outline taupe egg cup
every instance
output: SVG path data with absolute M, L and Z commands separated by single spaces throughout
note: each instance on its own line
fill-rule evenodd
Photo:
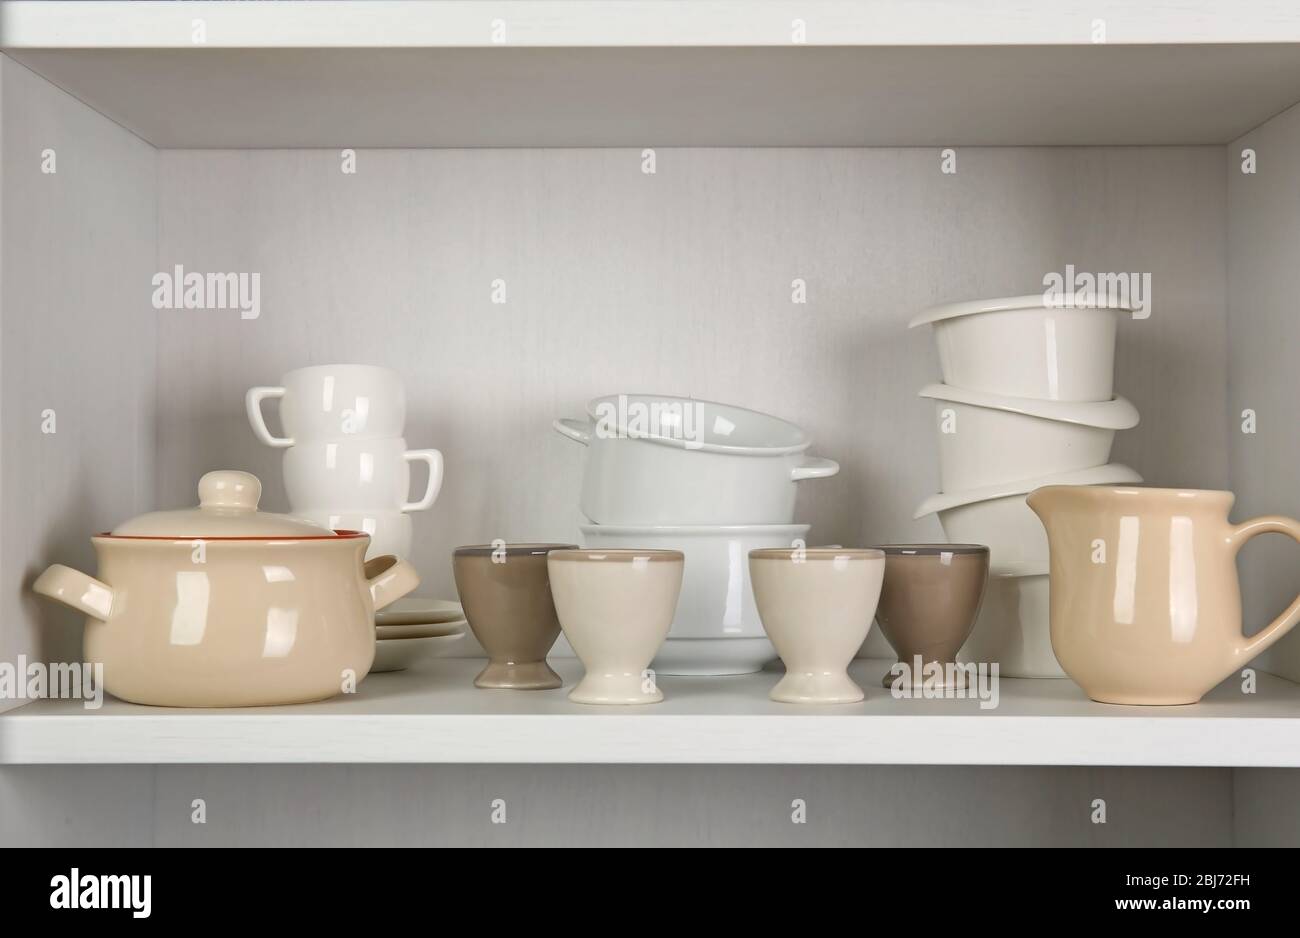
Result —
M 504 544 L 460 547 L 454 551 L 453 571 L 460 600 L 472 632 L 489 655 L 489 663 L 474 681 L 476 687 L 526 690 L 561 688 L 563 681 L 546 663 L 546 657 L 561 631 L 552 597 L 547 565 L 548 552 L 573 547 L 565 544 Z
M 887 545 L 879 547 L 885 554 L 885 575 L 876 617 L 885 635 L 901 661 L 912 671 L 918 655 L 924 667 L 932 663 L 944 667 L 955 662 L 957 654 L 972 632 L 987 582 L 989 567 L 989 548 L 982 545 L 956 544 Z M 895 676 L 893 668 L 881 681 L 886 688 L 894 685 Z M 920 683 L 924 676 L 913 674 L 913 683 Z

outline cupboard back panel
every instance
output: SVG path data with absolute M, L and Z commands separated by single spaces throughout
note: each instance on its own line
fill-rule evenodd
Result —
M 1153 314 L 1121 325 L 1116 385 L 1143 412 L 1140 428 L 1119 435 L 1113 456 L 1165 484 L 1223 486 L 1227 478 L 1225 411 L 1225 189 L 1222 148 L 1206 148 L 959 149 L 956 174 L 942 174 L 940 151 L 927 149 L 658 150 L 647 174 L 648 155 L 634 150 L 359 150 L 351 174 L 337 151 L 159 151 L 159 270 L 261 273 L 261 315 L 243 320 L 237 311 L 163 310 L 158 319 L 158 479 L 161 504 L 189 504 L 200 473 L 224 465 L 251 469 L 266 482 L 265 505 L 284 511 L 279 452 L 256 443 L 243 415 L 243 391 L 301 365 L 353 360 L 392 366 L 408 383 L 408 444 L 441 448 L 447 457 L 446 484 L 433 510 L 415 515 L 415 557 L 428 595 L 454 596 L 448 558 L 454 545 L 491 540 L 575 539 L 583 451 L 551 430 L 553 417 L 579 414 L 588 397 L 611 392 L 665 392 L 739 403 L 794 420 L 812 432 L 815 452 L 841 461 L 838 478 L 802 484 L 797 518 L 812 523 L 815 541 L 845 543 L 941 537 L 936 519 L 911 520 L 912 509 L 938 485 L 932 406 L 915 392 L 940 375 L 929 332 L 904 328 L 910 315 L 936 301 L 1039 291 L 1049 271 L 1134 271 L 1152 274 Z M 806 284 L 806 303 L 791 302 L 797 278 Z

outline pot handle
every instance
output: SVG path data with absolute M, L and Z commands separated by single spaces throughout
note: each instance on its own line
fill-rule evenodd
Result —
M 407 451 L 404 455 L 406 463 L 421 461 L 428 463 L 429 476 L 425 491 L 419 500 L 403 504 L 401 512 L 423 511 L 431 507 L 439 494 L 444 474 L 444 460 L 441 452 L 435 449 Z
M 591 441 L 591 434 L 588 422 L 567 418 L 560 418 L 553 421 L 553 428 L 560 433 L 568 438 L 584 445 L 589 445 Z
M 381 609 L 414 590 L 420 583 L 418 574 L 411 564 L 393 555 L 382 555 L 364 562 L 364 573 L 371 595 L 375 611 Z
M 33 583 L 32 590 L 38 594 L 62 603 L 93 618 L 107 622 L 111 614 L 115 594 L 111 587 L 79 571 L 61 564 L 54 564 L 47 568 Z
M 282 398 L 287 391 L 284 387 L 261 386 L 252 388 L 247 391 L 245 400 L 247 416 L 255 436 L 264 444 L 276 448 L 284 448 L 294 445 L 294 439 L 273 436 L 267 427 L 261 408 L 262 400 L 268 398 Z
M 1243 666 L 1251 659 L 1261 653 L 1290 631 L 1300 620 L 1300 594 L 1282 614 L 1267 626 L 1249 638 L 1241 637 L 1231 652 L 1235 665 Z M 1228 546 L 1234 558 L 1248 540 L 1260 534 L 1271 533 L 1284 533 L 1300 543 L 1300 522 L 1283 516 L 1270 515 L 1258 517 L 1231 528 L 1228 538 Z
M 805 460 L 803 464 L 791 469 L 791 480 L 795 482 L 805 480 L 827 478 L 834 476 L 839 472 L 840 466 L 836 461 L 818 457 L 812 457 Z

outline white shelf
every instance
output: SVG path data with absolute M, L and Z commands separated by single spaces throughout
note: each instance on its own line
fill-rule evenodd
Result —
M 470 684 L 481 663 L 472 659 L 432 661 L 421 670 L 367 678 L 357 695 L 313 705 L 257 710 L 182 711 L 134 706 L 110 700 L 98 711 L 87 711 L 77 702 L 38 701 L 0 716 L 0 764 L 107 763 L 644 763 L 1162 765 L 1171 766 L 1300 766 L 1300 685 L 1261 673 L 1258 694 L 1245 697 L 1231 680 L 1197 706 L 1173 708 L 1116 707 L 1092 703 L 1070 681 L 1003 680 L 998 709 L 981 711 L 977 701 L 893 700 L 878 683 L 889 663 L 881 660 L 856 661 L 852 672 L 869 694 L 862 704 L 810 709 L 772 703 L 765 696 L 778 677 L 772 673 L 730 678 L 661 678 L 666 702 L 645 708 L 593 708 L 568 703 L 565 690 L 527 693 L 477 690 Z M 570 686 L 581 670 L 572 659 L 553 662 Z
M 1229 142 L 1300 100 L 1300 6 L 1276 0 L 1148 2 L 1103 0 L 528 0 L 524 2 L 321 0 L 295 3 L 7 2 L 0 4 L 0 49 L 156 146 L 171 148 L 576 146 L 910 146 L 1200 144 Z M 806 40 L 792 42 L 793 21 L 807 23 Z M 1093 21 L 1104 20 L 1106 42 L 1094 43 Z M 204 23 L 203 42 L 194 42 L 194 21 Z

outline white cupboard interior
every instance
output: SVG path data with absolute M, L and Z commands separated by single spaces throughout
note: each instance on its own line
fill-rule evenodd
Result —
M 1150 272 L 1153 315 L 1120 323 L 1115 387 L 1141 410 L 1140 426 L 1117 435 L 1113 458 L 1161 485 L 1235 490 L 1234 520 L 1264 513 L 1300 514 L 1294 271 L 1299 265 L 1300 19 L 1276 12 L 1267 34 L 1212 41 L 1243 27 L 1222 17 L 1202 30 L 1103 3 L 1115 41 L 1097 45 L 1044 13 L 1025 13 L 1006 47 L 965 14 L 921 24 L 895 7 L 894 32 L 856 34 L 840 4 L 614 3 L 593 19 L 571 2 L 532 3 L 468 3 L 204 4 L 4 4 L 0 14 L 0 378 L 0 659 L 79 660 L 80 623 L 24 589 L 52 561 L 94 568 L 89 536 L 144 510 L 190 504 L 202 471 L 241 467 L 263 479 L 263 507 L 285 510 L 278 453 L 256 443 L 243 415 L 243 391 L 301 365 L 353 360 L 388 365 L 405 376 L 410 404 L 406 440 L 446 454 L 446 483 L 434 510 L 417 515 L 414 557 L 427 596 L 452 597 L 451 549 L 492 539 L 576 541 L 581 451 L 550 428 L 599 393 L 653 391 L 739 403 L 801 423 L 842 473 L 801 491 L 798 514 L 821 543 L 941 541 L 937 521 L 911 513 L 938 485 L 931 403 L 915 393 L 939 375 L 929 334 L 904 328 L 910 315 L 938 301 L 1035 292 L 1051 270 Z M 808 784 L 863 805 L 900 783 L 939 803 L 960 789 L 996 818 L 1039 818 L 1039 840 L 1106 839 L 1080 822 L 1045 822 L 1054 802 L 1015 795 L 1041 783 L 1080 798 L 1098 786 L 1148 801 L 1127 837 L 1185 842 L 1271 842 L 1300 823 L 1266 818 L 1289 777 L 1266 767 L 1300 766 L 1300 638 L 1293 634 L 1263 660 L 1259 693 L 1242 696 L 1234 678 L 1199 706 L 1160 713 L 1088 703 L 1072 682 L 1004 681 L 1003 708 L 988 715 L 883 699 L 878 688 L 858 715 L 792 715 L 764 698 L 769 676 L 676 683 L 658 713 L 615 718 L 471 690 L 465 662 L 442 662 L 444 685 L 405 674 L 367 683 L 357 698 L 286 711 L 186 713 L 110 704 L 94 715 L 56 702 L 22 705 L 0 718 L 0 763 L 39 763 L 0 772 L 0 803 L 72 797 L 91 782 L 58 776 L 54 763 L 120 763 L 95 788 L 124 820 L 149 820 L 157 843 L 186 837 L 133 795 L 143 772 L 179 797 L 201 771 L 210 783 L 237 768 L 163 763 L 445 762 L 410 769 L 450 787 L 596 785 L 570 764 L 520 770 L 471 763 L 779 763 L 740 783 L 738 767 L 653 768 L 686 802 L 737 783 L 779 801 L 793 764 L 876 763 L 869 777 L 829 766 Z M 261 273 L 260 312 L 153 309 L 151 277 L 171 268 Z M 1241 555 L 1246 620 L 1257 628 L 1291 601 L 1300 583 L 1295 549 L 1264 538 Z M 309 767 L 265 767 L 226 790 L 261 793 L 268 815 Z M 796 6 L 841 24 L 792 49 L 787 33 Z M 919 821 L 902 808 L 859 833 L 904 840 Z M 612 764 L 591 771 L 651 800 L 649 778 Z M 413 803 L 415 779 L 364 766 L 373 784 Z M 500 12 L 515 43 L 493 48 L 491 12 Z M 356 780 L 336 776 L 319 797 L 343 800 Z M 191 20 L 207 17 L 207 48 L 192 47 Z M 1173 802 L 1155 797 L 1177 770 L 1184 783 Z M 0 831 L 21 839 L 28 821 L 0 816 Z M 952 764 L 948 782 L 924 779 L 927 763 Z M 687 17 L 675 30 L 647 7 Z M 956 173 L 942 171 L 942 149 L 954 149 Z M 791 302 L 794 280 L 806 283 L 807 303 Z

